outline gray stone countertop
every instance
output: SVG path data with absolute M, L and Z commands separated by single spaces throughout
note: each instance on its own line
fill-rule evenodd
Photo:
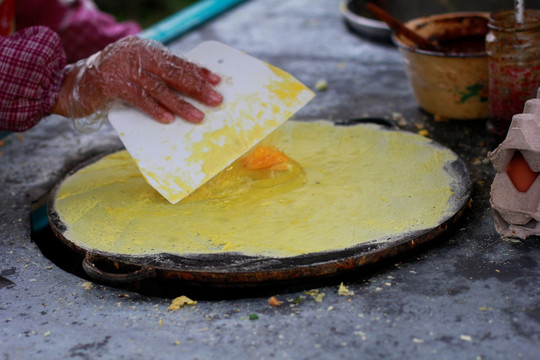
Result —
M 414 132 L 426 129 L 429 137 L 455 151 L 468 166 L 473 181 L 472 204 L 458 223 L 428 245 L 343 276 L 306 287 L 276 289 L 273 294 L 283 303 L 278 307 L 268 306 L 268 295 L 254 292 L 233 293 L 216 291 L 213 298 L 194 297 L 198 304 L 169 312 L 171 299 L 90 282 L 65 257 L 71 253 L 47 245 L 53 241 L 45 230 L 32 234 L 30 223 L 31 209 L 40 205 L 48 193 L 69 169 L 89 157 L 121 146 L 116 134 L 108 125 L 88 136 L 75 132 L 68 120 L 51 116 L 29 131 L 4 137 L 0 152 L 0 351 L 1 359 L 299 359 L 355 358 L 478 359 L 536 359 L 540 351 L 540 243 L 537 238 L 520 241 L 501 238 L 494 229 L 489 200 L 489 189 L 494 173 L 485 155 L 497 145 L 486 132 L 484 120 L 438 122 L 418 108 L 405 74 L 401 56 L 391 44 L 380 44 L 360 37 L 346 28 L 335 0 L 294 0 L 286 1 L 250 0 L 168 45 L 182 54 L 205 40 L 219 40 L 288 71 L 311 88 L 323 78 L 329 86 L 295 116 L 299 119 L 339 120 L 371 116 L 395 121 L 402 129 Z M 342 297 L 336 293 L 342 281 L 355 295 Z

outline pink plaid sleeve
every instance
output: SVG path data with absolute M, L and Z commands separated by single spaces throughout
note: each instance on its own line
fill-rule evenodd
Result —
M 35 125 L 42 117 L 50 112 L 57 100 L 63 76 L 63 70 L 66 62 L 65 54 L 59 36 L 49 28 L 37 26 L 28 28 L 7 37 L 0 37 L 0 130 L 15 131 L 24 131 Z
M 134 21 L 117 22 L 114 17 L 99 10 L 92 0 L 18 0 L 16 10 L 16 26 L 20 29 L 29 26 L 41 25 L 50 27 L 59 34 L 66 53 L 67 62 L 71 63 L 89 56 L 102 49 L 107 45 L 129 35 L 138 34 L 142 28 Z

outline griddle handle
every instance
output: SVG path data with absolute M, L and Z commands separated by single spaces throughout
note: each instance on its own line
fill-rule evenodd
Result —
M 149 267 L 142 267 L 135 271 L 127 273 L 110 273 L 98 268 L 93 261 L 94 256 L 88 252 L 82 262 L 82 267 L 86 274 L 96 281 L 105 283 L 116 284 L 131 284 L 146 279 L 154 277 L 156 274 L 153 268 Z

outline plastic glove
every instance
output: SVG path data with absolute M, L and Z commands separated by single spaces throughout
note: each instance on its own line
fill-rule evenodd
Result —
M 204 68 L 176 56 L 170 52 L 161 44 L 156 41 L 129 36 L 114 43 L 88 58 L 66 68 L 66 75 L 60 91 L 59 98 L 52 112 L 75 119 L 80 119 L 91 114 L 87 121 L 96 128 L 95 122 L 101 123 L 106 116 L 110 104 L 117 98 L 137 107 L 161 123 L 171 123 L 176 115 L 190 122 L 199 123 L 204 119 L 204 113 L 177 95 L 175 91 L 211 106 L 218 106 L 224 98 L 213 88 L 222 80 L 219 76 Z

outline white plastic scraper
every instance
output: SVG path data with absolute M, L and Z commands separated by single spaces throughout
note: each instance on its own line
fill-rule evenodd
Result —
M 223 104 L 217 108 L 207 107 L 188 98 L 188 100 L 205 112 L 205 120 L 200 124 L 193 124 L 178 118 L 171 124 L 163 125 L 136 109 L 129 107 L 118 107 L 111 110 L 109 116 L 110 121 L 130 154 L 136 162 L 141 172 L 149 184 L 173 204 L 177 203 L 249 150 L 313 98 L 315 94 L 289 74 L 237 50 L 215 41 L 210 41 L 201 44 L 186 55 L 188 59 L 211 70 L 221 76 L 222 80 L 217 89 L 224 97 Z

